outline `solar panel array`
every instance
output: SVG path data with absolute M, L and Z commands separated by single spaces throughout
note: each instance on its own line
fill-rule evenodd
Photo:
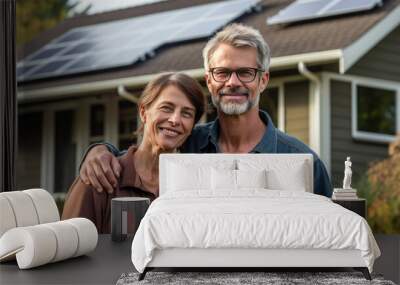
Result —
M 267 24 L 271 25 L 276 24 L 281 24 L 307 20 L 325 17 L 369 10 L 377 6 L 382 6 L 382 0 L 298 0 L 283 9 L 277 14 L 267 19 Z
M 143 61 L 148 57 L 154 56 L 156 49 L 166 44 L 208 37 L 227 24 L 248 12 L 258 4 L 259 0 L 231 0 L 152 14 L 134 18 L 75 28 L 55 39 L 34 53 L 25 58 L 17 64 L 17 81 L 25 81 L 106 69 L 130 65 L 139 61 Z

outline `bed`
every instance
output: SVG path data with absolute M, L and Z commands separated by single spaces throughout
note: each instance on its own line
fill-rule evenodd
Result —
M 334 203 L 330 199 L 313 193 L 313 158 L 311 154 L 165 154 L 160 156 L 160 196 L 151 204 L 136 233 L 132 245 L 132 262 L 140 274 L 139 279 L 143 279 L 147 271 L 160 267 L 223 267 L 246 268 L 263 267 L 351 267 L 362 271 L 366 278 L 370 279 L 374 261 L 381 254 L 366 220 L 360 216 Z

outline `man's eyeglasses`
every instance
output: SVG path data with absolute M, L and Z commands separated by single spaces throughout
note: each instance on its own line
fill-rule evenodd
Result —
M 212 75 L 213 79 L 217 82 L 223 83 L 228 81 L 231 77 L 232 73 L 236 73 L 236 75 L 241 82 L 244 83 L 249 83 L 253 81 L 254 81 L 258 72 L 262 72 L 265 70 L 254 68 L 250 68 L 248 67 L 244 68 L 240 68 L 236 70 L 232 70 L 227 68 L 219 67 L 215 67 L 217 68 L 210 68 L 209 71 Z

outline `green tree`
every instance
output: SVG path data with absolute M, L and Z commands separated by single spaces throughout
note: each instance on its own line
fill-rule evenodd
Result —
M 51 28 L 69 16 L 72 12 L 77 3 L 71 4 L 71 0 L 16 0 L 16 39 L 17 45 L 20 45 L 30 41 L 38 34 L 43 31 Z

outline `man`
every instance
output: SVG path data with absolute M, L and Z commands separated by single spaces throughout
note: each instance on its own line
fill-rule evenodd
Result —
M 258 31 L 250 27 L 239 24 L 231 24 L 215 35 L 206 45 L 203 51 L 206 83 L 211 94 L 212 101 L 218 112 L 218 118 L 214 122 L 196 126 L 191 135 L 181 149 L 182 152 L 201 153 L 312 153 L 314 157 L 314 193 L 330 197 L 332 192 L 330 181 L 325 168 L 318 156 L 307 146 L 298 140 L 283 133 L 276 129 L 267 113 L 259 109 L 260 94 L 266 89 L 269 79 L 269 70 L 270 53 L 268 45 Z M 116 178 L 120 171 L 120 166 L 114 156 L 110 154 L 109 149 L 115 154 L 119 153 L 117 149 L 111 145 L 107 144 L 108 148 L 102 145 L 93 147 L 88 154 L 82 165 L 80 173 L 82 179 L 85 183 L 92 184 L 100 193 L 103 187 L 110 193 L 116 185 Z

